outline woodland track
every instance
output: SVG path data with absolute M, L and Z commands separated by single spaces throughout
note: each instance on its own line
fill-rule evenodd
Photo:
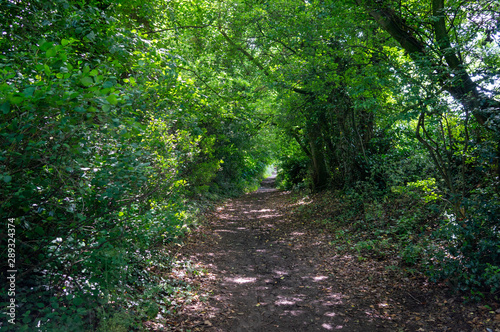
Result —
M 207 301 L 197 301 L 183 306 L 171 328 L 178 331 L 240 332 L 257 331 L 427 331 L 500 331 L 500 329 L 485 329 L 480 323 L 474 324 L 473 318 L 481 320 L 481 310 L 474 304 L 465 305 L 447 293 L 445 288 L 430 284 L 423 278 L 402 277 L 387 269 L 388 262 L 374 260 L 362 261 L 353 256 L 338 253 L 334 247 L 329 244 L 331 236 L 295 212 L 305 203 L 291 193 L 274 189 L 274 178 L 269 178 L 263 182 L 259 190 L 241 197 L 228 200 L 207 217 L 207 222 L 190 236 L 187 242 L 177 253 L 177 258 L 191 262 L 205 273 L 192 279 L 207 297 Z

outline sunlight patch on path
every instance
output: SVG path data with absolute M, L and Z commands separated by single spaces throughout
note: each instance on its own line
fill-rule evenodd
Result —
M 206 332 L 260 331 L 264 332 L 299 331 L 326 331 L 341 330 L 347 332 L 370 331 L 379 331 L 374 325 L 373 320 L 382 321 L 374 312 L 367 312 L 366 308 L 360 309 L 350 307 L 348 298 L 338 286 L 339 278 L 338 273 L 323 270 L 324 264 L 337 265 L 344 262 L 344 258 L 326 256 L 327 241 L 311 230 L 303 227 L 304 222 L 293 225 L 289 213 L 290 205 L 302 205 L 309 204 L 309 200 L 305 199 L 293 204 L 285 193 L 277 191 L 268 183 L 263 183 L 262 188 L 241 198 L 228 201 L 224 206 L 217 208 L 216 216 L 211 223 L 211 232 L 216 236 L 206 237 L 206 242 L 194 256 L 203 261 L 213 278 L 213 292 L 201 315 L 212 323 Z
M 257 278 L 255 277 L 236 277 L 234 278 L 225 278 L 226 281 L 238 284 L 242 284 L 253 283 L 257 281 Z

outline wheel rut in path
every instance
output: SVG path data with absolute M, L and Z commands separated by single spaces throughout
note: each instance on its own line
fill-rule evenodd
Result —
M 319 233 L 302 226 L 304 222 L 293 221 L 287 211 L 290 201 L 289 193 L 274 190 L 272 178 L 264 181 L 261 188 L 256 192 L 228 201 L 216 211 L 203 231 L 192 238 L 181 255 L 208 270 L 208 276 L 202 283 L 203 290 L 211 290 L 209 300 L 205 303 L 185 307 L 181 315 L 182 325 L 195 331 L 366 331 L 387 331 L 392 322 L 371 318 L 360 308 L 346 302 L 349 297 L 342 291 L 341 282 L 334 274 L 323 269 L 325 262 L 342 264 L 339 258 L 332 255 L 326 238 Z

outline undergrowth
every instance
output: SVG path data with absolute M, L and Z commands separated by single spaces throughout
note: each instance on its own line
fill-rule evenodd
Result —
M 494 219 L 499 207 L 492 202 L 470 201 L 467 210 L 476 212 L 467 220 L 458 220 L 450 213 L 447 205 L 437 198 L 435 194 L 415 183 L 385 191 L 380 191 L 366 183 L 360 183 L 356 189 L 347 191 L 328 191 L 308 195 L 309 205 L 301 205 L 296 212 L 331 233 L 332 237 L 330 244 L 341 252 L 353 254 L 360 260 L 374 259 L 388 262 L 388 269 L 401 273 L 421 276 L 435 282 L 446 281 L 454 291 L 461 292 L 467 300 L 489 299 L 499 301 L 500 269 L 500 242 L 498 229 L 495 233 Z
M 182 275 L 176 275 L 172 272 L 179 269 L 185 274 L 199 274 L 204 272 L 186 262 L 175 261 L 168 248 L 177 245 L 191 229 L 196 226 L 201 215 L 199 207 L 184 208 L 174 211 L 171 205 L 167 209 L 159 206 L 145 214 L 137 214 L 127 222 L 127 237 L 121 237 L 121 241 L 108 242 L 97 250 L 82 251 L 79 258 L 78 273 L 74 272 L 70 265 L 66 267 L 65 272 L 45 270 L 37 270 L 29 277 L 17 283 L 16 294 L 18 301 L 16 324 L 0 325 L 3 331 L 135 331 L 144 330 L 145 322 L 152 321 L 161 324 L 165 322 L 165 318 L 173 315 L 183 303 L 187 303 L 198 296 L 196 287 L 185 281 Z M 1 302 L 2 307 L 7 307 L 7 303 Z

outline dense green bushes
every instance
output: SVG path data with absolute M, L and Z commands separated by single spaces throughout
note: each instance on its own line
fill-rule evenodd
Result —
M 468 211 L 468 217 L 464 219 L 449 215 L 443 222 L 440 229 L 436 233 L 436 238 L 441 240 L 444 248 L 436 250 L 436 256 L 432 264 L 428 265 L 430 275 L 435 279 L 447 279 L 459 290 L 471 292 L 474 297 L 479 299 L 492 294 L 498 298 L 500 275 L 500 235 L 498 231 L 498 217 L 500 213 L 500 201 L 497 194 L 491 200 L 491 196 L 474 195 L 471 199 L 465 201 L 464 206 Z
M 500 213 L 500 203 L 497 182 L 488 175 L 482 177 L 475 190 L 467 192 L 467 196 L 461 199 L 458 213 L 454 201 L 457 197 L 452 196 L 444 180 L 439 179 L 439 175 L 425 151 L 400 159 L 407 149 L 416 143 L 408 139 L 399 141 L 397 146 L 380 155 L 371 155 L 374 160 L 380 157 L 380 162 L 373 164 L 373 178 L 337 192 L 318 194 L 311 212 L 318 223 L 334 232 L 335 239 L 331 244 L 341 249 L 357 252 L 360 259 L 373 258 L 387 260 L 397 269 L 411 273 L 424 274 L 434 281 L 446 281 L 470 299 L 498 299 L 500 234 L 498 230 L 498 217 Z M 476 166 L 483 164 L 479 155 Z M 473 181 L 473 177 L 466 180 Z
M 377 184 L 359 183 L 356 189 L 332 192 L 328 191 L 310 195 L 310 204 L 295 211 L 305 219 L 312 220 L 317 226 L 329 230 L 332 234 L 333 238 L 330 244 L 339 250 L 347 252 L 360 260 L 373 259 L 386 261 L 388 269 L 403 275 L 426 276 L 432 281 L 449 283 L 455 291 L 459 291 L 466 299 L 498 301 L 499 260 L 500 239 L 497 229 L 497 218 L 500 204 L 498 200 L 469 202 L 469 208 L 475 211 L 468 220 L 457 220 L 450 212 L 450 206 L 445 204 L 424 188 L 413 184 L 402 186 L 392 191 L 379 191 Z
M 280 187 L 287 189 L 295 188 L 299 187 L 305 183 L 307 179 L 310 165 L 310 161 L 308 157 L 304 156 L 293 156 L 282 161 L 278 167 L 279 172 L 276 180 Z
M 163 245 L 177 240 L 190 229 L 201 206 L 198 202 L 215 184 L 214 179 L 236 185 L 240 191 L 262 174 L 267 160 L 262 154 L 246 154 L 241 145 L 242 139 L 226 138 L 230 129 L 212 119 L 211 113 L 218 113 L 217 105 L 208 105 L 207 98 L 192 81 L 180 78 L 176 69 L 181 61 L 167 50 L 164 41 L 152 39 L 139 32 L 147 22 L 154 23 L 156 12 L 148 10 L 162 4 L 153 2 L 139 8 L 133 1 L 115 4 L 91 1 L 84 6 L 68 1 L 60 0 L 48 10 L 45 1 L 33 1 L 26 9 L 12 1 L 6 4 L 8 24 L 3 27 L 0 61 L 0 213 L 4 221 L 3 234 L 7 234 L 7 221 L 11 219 L 15 232 L 15 253 L 16 285 L 16 325 L 4 324 L 1 329 L 78 331 L 101 325 L 101 330 L 117 329 L 130 330 L 146 319 L 155 317 L 163 292 L 143 293 L 146 288 L 161 288 L 170 283 L 149 271 L 152 266 L 168 269 L 171 262 L 162 250 Z M 237 174 L 220 174 L 221 165 L 230 165 L 233 158 L 239 158 Z M 2 293 L 7 294 L 6 274 L 8 259 L 2 259 Z M 2 236 L 0 244 L 2 258 L 8 256 L 8 237 Z M 235 151 L 222 150 L 227 141 Z M 117 317 L 132 316 L 125 321 L 113 320 Z M 244 150 L 253 145 L 251 141 L 245 141 Z M 238 134 L 245 137 L 245 129 Z

